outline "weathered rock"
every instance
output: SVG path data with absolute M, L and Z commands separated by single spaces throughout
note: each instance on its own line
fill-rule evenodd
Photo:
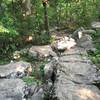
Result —
M 75 47 L 76 43 L 74 39 L 66 36 L 64 37 L 60 40 L 56 42 L 55 42 L 51 45 L 52 49 L 56 52 L 64 52 L 65 50 L 69 50 L 74 47 Z
M 26 62 L 21 61 L 17 62 L 16 63 L 14 62 L 9 63 L 11 64 L 4 65 L 0 65 L 0 77 L 3 78 L 3 77 L 8 78 L 14 78 L 23 77 L 25 74 L 25 72 L 28 72 L 28 69 L 31 68 L 31 64 Z M 32 70 L 31 69 L 31 71 L 32 71 Z
M 74 82 L 67 80 L 65 79 L 67 78 L 62 78 L 62 80 L 58 80 L 60 81 L 56 84 L 57 89 L 56 87 L 56 95 L 58 98 L 58 100 L 100 100 L 100 91 L 97 89 L 98 88 L 92 85 L 79 84 L 75 84 Z
M 91 24 L 92 28 L 96 29 L 100 29 L 100 22 L 92 22 Z
M 66 51 L 65 56 L 62 56 L 60 57 L 58 63 L 59 61 L 59 66 L 56 68 L 58 68 L 57 73 L 56 77 L 57 76 L 58 76 L 56 80 L 54 85 L 55 87 L 55 95 L 58 99 L 59 100 L 100 100 L 100 90 L 92 83 L 96 80 L 98 80 L 97 74 L 97 70 L 95 65 L 92 64 L 90 60 L 86 57 L 81 55 L 82 54 L 87 54 L 85 49 L 81 49 L 81 52 L 77 52 L 80 51 L 79 49 L 78 51 L 79 48 L 75 48 L 71 50 L 70 51 Z M 83 52 L 84 51 L 86 52 Z
M 87 58 L 84 56 L 76 54 L 77 55 L 74 54 L 70 55 L 72 54 L 69 55 L 65 56 L 67 55 L 63 56 L 62 55 L 59 59 L 61 63 L 61 61 L 64 62 L 78 62 L 89 63 L 93 63 L 89 60 L 88 56 Z
M 91 29 L 87 30 L 86 30 L 82 27 L 78 29 L 70 36 L 76 40 L 77 46 L 81 47 L 87 50 L 93 50 L 94 52 L 94 48 L 92 42 L 92 37 L 89 35 L 87 34 L 96 33 L 96 31 Z
M 53 81 L 51 78 L 52 78 L 52 75 L 57 73 L 55 73 L 57 69 L 57 67 L 58 61 L 57 63 L 58 58 L 56 57 L 55 56 L 52 60 L 52 61 L 45 65 L 44 70 L 45 78 L 46 80 L 50 79 Z M 55 77 L 54 75 L 53 78 Z
M 44 96 L 44 92 L 41 86 L 38 86 L 38 85 L 34 83 L 34 85 L 24 87 L 24 98 L 30 100 L 41 100 Z
M 73 32 L 73 33 L 71 37 L 75 39 L 75 41 L 79 40 L 82 36 L 83 35 L 82 31 L 86 30 L 82 27 L 79 28 Z
M 44 92 L 42 88 L 41 88 L 35 93 L 34 94 L 31 98 L 31 100 L 40 100 L 44 98 Z
M 25 85 L 25 84 L 22 80 L 18 79 L 0 79 L 0 100 L 23 100 L 23 94 L 24 96 L 23 92 L 23 88 Z
M 53 65 L 51 61 L 50 63 L 46 64 L 44 68 L 44 73 L 46 77 L 46 79 L 48 79 L 52 76 L 53 70 Z
M 68 50 L 76 45 L 76 44 L 75 40 L 71 38 L 65 37 L 64 40 L 63 40 L 59 42 L 58 43 L 58 48 L 57 46 L 58 50 L 61 50 L 68 49 Z
M 62 55 L 62 56 L 67 55 L 81 55 L 86 56 L 87 54 L 86 50 L 82 49 L 84 48 L 78 47 L 76 45 L 76 47 L 69 49 L 71 50 L 66 50 Z
M 87 50 L 91 50 L 94 49 L 92 42 L 92 39 L 90 35 L 85 34 L 81 37 L 83 38 L 81 38 L 77 41 L 77 45 Z
M 46 46 L 32 46 L 29 51 L 29 55 L 31 55 L 33 57 L 43 59 L 41 58 L 46 58 L 52 56 L 56 56 L 56 53 L 52 51 L 52 48 L 48 45 L 44 45 Z
M 78 28 L 75 32 L 74 30 L 73 34 L 70 36 L 76 40 L 76 42 L 80 39 L 86 34 L 96 33 L 95 32 L 97 31 L 90 29 L 89 30 L 82 28 L 84 27 L 82 27 Z

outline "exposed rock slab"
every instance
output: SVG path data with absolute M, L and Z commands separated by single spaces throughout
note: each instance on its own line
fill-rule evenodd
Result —
M 18 61 L 20 62 L 12 62 L 6 65 L 0 65 L 0 77 L 3 78 L 3 77 L 6 78 L 13 78 L 20 77 L 24 75 L 26 70 L 30 67 L 31 67 L 31 64 L 23 61 Z
M 92 64 L 88 57 L 80 55 L 83 54 L 87 54 L 86 51 L 86 49 L 82 48 L 81 47 L 81 51 L 77 49 L 80 49 L 76 47 L 76 48 L 73 49 L 65 52 L 65 55 L 60 57 L 58 63 L 59 61 L 59 64 L 57 72 L 57 76 L 58 76 L 56 80 L 54 85 L 55 87 L 55 92 L 56 96 L 58 99 L 59 100 L 100 100 L 100 90 L 94 85 L 93 84 L 94 81 L 97 80 L 97 71 L 96 66 Z M 81 52 L 78 52 L 79 51 Z
M 52 47 L 51 49 L 50 45 L 46 45 L 44 46 L 32 46 L 29 51 L 29 55 L 33 56 L 31 57 L 40 58 L 45 58 L 51 56 L 56 56 L 56 53 L 52 51 Z
M 64 78 L 61 78 L 63 79 L 59 81 L 56 85 L 57 89 L 56 87 L 56 94 L 59 100 L 100 100 L 100 92 L 95 86 L 91 85 L 80 84 L 76 84 L 71 81 L 69 81 Z
M 0 79 L 0 100 L 23 100 L 23 88 L 25 85 L 25 84 L 22 80 L 18 79 Z
M 76 47 L 69 49 L 71 50 L 67 50 L 63 53 L 62 57 L 64 55 L 78 55 L 76 54 L 81 55 L 87 55 L 86 49 L 85 51 L 83 48 L 75 46 Z

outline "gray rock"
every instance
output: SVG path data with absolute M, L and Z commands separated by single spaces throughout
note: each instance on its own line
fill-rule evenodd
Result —
M 96 29 L 100 29 L 100 22 L 92 22 L 91 24 L 92 28 Z
M 23 100 L 23 94 L 24 96 L 23 92 L 23 88 L 25 85 L 25 84 L 22 80 L 18 79 L 0 79 L 0 100 Z
M 42 100 L 44 96 L 44 92 L 42 88 L 40 88 L 31 98 L 31 100 Z
M 3 78 L 3 77 L 10 78 L 16 78 L 24 76 L 26 71 L 27 71 L 27 69 L 31 67 L 31 64 L 26 62 L 20 61 L 18 62 L 12 62 L 6 65 L 0 65 L 0 77 Z
M 29 54 L 29 56 L 35 58 L 39 57 L 38 56 L 38 53 L 35 51 L 31 51 L 30 49 Z
M 51 45 L 52 47 L 53 48 L 59 51 L 62 50 L 63 51 L 67 49 L 68 51 L 71 47 L 72 49 L 76 44 L 75 40 L 72 38 L 66 36 L 64 37 L 60 40 L 56 42 L 55 42 Z
M 42 97 L 43 99 L 44 93 L 44 92 L 41 86 L 40 86 L 36 84 L 32 84 L 34 85 L 24 87 L 24 98 L 27 100 L 27 99 L 30 100 L 41 100 Z
M 54 74 L 54 73 L 56 74 L 56 70 L 57 70 L 57 64 L 58 64 L 58 57 L 53 57 L 52 60 L 49 63 L 46 64 L 44 68 L 44 75 L 45 75 L 45 78 L 46 80 L 50 80 L 52 76 L 52 74 Z M 55 72 L 53 73 L 53 72 Z
M 65 79 L 67 78 L 62 78 L 62 80 L 58 80 L 60 81 L 54 86 L 58 87 L 56 89 L 56 96 L 57 96 L 59 100 L 100 100 L 100 93 L 99 89 L 96 89 L 98 88 L 92 85 L 79 84 L 75 84 L 74 82 L 67 80 Z
M 76 40 L 76 41 L 80 39 L 80 36 L 81 38 L 83 34 L 82 31 L 86 30 L 82 27 L 79 28 L 73 32 L 74 33 L 70 36 Z
M 58 99 L 59 100 L 100 100 L 100 90 L 94 85 L 93 84 L 94 81 L 100 79 L 96 76 L 100 74 L 97 74 L 97 70 L 95 65 L 93 65 L 87 56 L 84 56 L 80 55 L 80 53 L 85 54 L 87 54 L 85 49 L 82 49 L 81 47 L 81 52 L 78 52 L 79 47 L 77 48 L 75 48 L 69 51 L 66 51 L 65 54 L 60 57 L 58 62 L 59 62 L 58 67 L 57 65 L 58 70 L 57 71 L 57 75 L 55 76 L 58 76 L 54 84 L 55 90 L 55 95 Z M 86 52 L 83 52 L 84 51 Z
M 89 63 L 90 61 L 90 63 L 92 62 L 88 59 L 90 58 L 87 58 L 84 56 L 79 55 L 75 54 L 77 55 L 72 55 L 62 56 L 58 59 L 61 61 L 66 62 L 80 62 Z
M 62 56 L 65 55 L 85 55 L 86 57 L 87 53 L 86 50 L 80 47 L 76 47 L 78 46 L 75 47 L 70 49 L 71 50 L 66 50 L 62 55 Z
M 48 79 L 52 76 L 53 70 L 53 66 L 52 62 L 49 62 L 49 63 L 45 65 L 44 70 L 45 78 Z
M 92 42 L 92 39 L 90 35 L 85 34 L 81 37 L 83 38 L 81 38 L 77 41 L 77 45 L 87 50 L 91 50 L 94 49 Z
M 44 45 L 46 46 L 32 46 L 29 51 L 29 55 L 31 55 L 33 57 L 43 59 L 41 58 L 46 58 L 52 56 L 56 56 L 56 53 L 52 51 L 52 48 L 48 45 Z

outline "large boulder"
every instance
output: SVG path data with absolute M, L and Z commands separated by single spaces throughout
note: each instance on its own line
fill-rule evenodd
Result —
M 82 27 L 80 28 L 79 28 L 75 31 L 74 32 L 71 36 L 73 38 L 74 38 L 77 44 L 77 46 L 81 47 L 87 50 L 94 50 L 94 47 L 92 43 L 92 37 L 88 34 L 95 33 L 96 33 L 96 31 L 89 29 L 90 30 L 86 30 Z
M 31 64 L 23 61 L 18 61 L 20 62 L 12 62 L 6 65 L 0 65 L 0 77 L 3 78 L 18 78 L 22 77 L 26 74 L 32 73 L 30 72 L 32 71 Z
M 48 45 L 44 45 L 46 46 L 32 46 L 29 51 L 29 55 L 35 58 L 41 58 L 39 59 L 51 57 L 52 55 L 52 57 L 57 55 L 56 54 L 56 53 L 52 51 L 52 48 Z
M 69 50 L 74 47 L 75 47 L 76 43 L 74 39 L 66 36 L 62 38 L 62 39 L 51 44 L 52 49 L 56 52 L 64 52 L 65 50 Z
M 23 88 L 25 85 L 25 84 L 22 80 L 18 79 L 0 79 L 0 100 L 23 100 L 23 94 L 24 96 L 23 92 Z

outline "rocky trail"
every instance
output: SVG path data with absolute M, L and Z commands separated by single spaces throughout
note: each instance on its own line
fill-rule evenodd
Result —
M 31 64 L 27 62 L 22 61 L 14 62 L 9 63 L 11 64 L 4 65 L 0 65 L 0 100 L 43 100 L 39 98 L 42 97 L 47 91 L 48 93 L 44 100 L 100 100 L 100 87 L 98 87 L 98 85 L 100 86 L 100 70 L 97 69 L 97 68 L 88 57 L 87 50 L 94 50 L 91 38 L 89 35 L 85 34 L 82 38 L 77 40 L 76 44 L 71 47 L 65 48 L 67 45 L 63 46 L 63 49 L 65 50 L 58 50 L 56 49 L 61 49 L 61 45 L 64 43 L 62 42 L 60 43 L 59 48 L 56 48 L 56 45 L 53 45 L 54 47 L 55 48 L 51 47 L 50 45 L 46 46 L 34 46 L 29 49 L 29 55 L 31 55 L 33 57 L 38 57 L 38 59 L 41 59 L 48 58 L 48 62 L 44 67 L 44 72 L 45 76 L 44 77 L 46 82 L 41 86 L 39 86 L 36 84 L 35 84 L 31 86 L 26 86 L 25 82 L 24 82 L 19 78 L 21 78 L 27 74 L 25 73 L 29 68 L 31 72 Z M 71 40 L 67 40 L 70 41 L 67 43 L 72 43 L 76 41 Z M 57 56 L 56 52 L 60 52 L 60 54 L 61 55 Z M 52 48 L 55 50 L 53 52 Z

